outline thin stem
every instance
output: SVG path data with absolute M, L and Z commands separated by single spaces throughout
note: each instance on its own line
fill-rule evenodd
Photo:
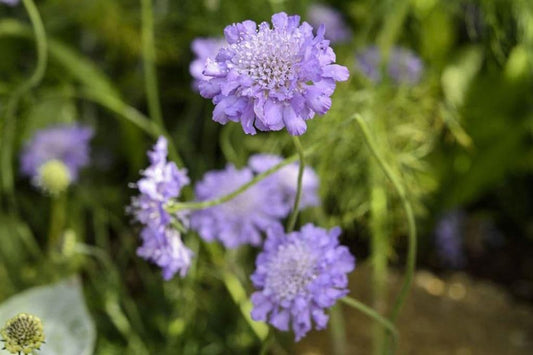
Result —
M 383 327 L 387 329 L 392 336 L 393 340 L 392 353 L 394 353 L 398 338 L 398 333 L 396 328 L 394 324 L 390 321 L 375 311 L 375 310 L 361 302 L 353 298 L 347 296 L 339 300 L 344 303 L 358 310 L 383 325 Z
M 330 312 L 331 334 L 333 346 L 333 355 L 344 355 L 348 354 L 347 348 L 346 333 L 346 329 L 345 325 L 343 312 L 342 305 L 338 303 L 332 308 Z
M 395 322 L 404 303 L 411 285 L 415 269 L 417 242 L 415 221 L 413 211 L 404 189 L 398 178 L 379 154 L 373 139 L 370 134 L 366 124 L 360 115 L 356 114 L 355 119 L 359 126 L 366 142 L 371 151 L 386 175 L 392 183 L 396 190 L 400 198 L 406 214 L 408 223 L 408 248 L 407 261 L 405 270 L 406 274 L 399 294 L 397 297 L 390 317 L 393 322 Z
M 185 203 L 174 202 L 168 205 L 165 209 L 170 213 L 174 213 L 181 210 L 194 210 L 203 209 L 221 204 L 229 201 L 245 191 L 249 188 L 287 165 L 292 163 L 298 159 L 298 154 L 296 154 L 288 158 L 287 158 L 278 164 L 262 173 L 257 175 L 247 183 L 243 185 L 236 190 L 226 195 L 211 200 L 203 201 L 183 202 Z M 313 146 L 302 152 L 306 155 L 311 154 L 314 150 L 316 146 Z
M 141 0 L 142 12 L 142 51 L 144 64 L 145 84 L 149 115 L 160 128 L 161 134 L 167 137 L 169 148 L 169 156 L 180 166 L 184 165 L 182 160 L 170 136 L 166 130 L 162 116 L 158 88 L 157 73 L 155 63 L 156 54 L 155 53 L 153 12 L 151 0 Z
M 65 226 L 66 214 L 67 192 L 65 191 L 58 195 L 51 197 L 50 220 L 48 239 L 48 248 L 49 252 L 53 252 L 58 243 Z
M 303 148 L 298 137 L 296 136 L 292 136 L 297 152 L 299 159 L 299 166 L 297 182 L 297 190 L 296 194 L 293 208 L 288 222 L 287 229 L 288 234 L 293 231 L 295 226 L 299 210 L 300 200 L 301 202 L 302 187 L 303 175 L 305 164 L 305 156 Z
M 2 176 L 2 186 L 5 192 L 10 194 L 14 204 L 13 187 L 13 174 L 11 160 L 16 127 L 16 123 L 15 116 L 19 101 L 30 89 L 39 84 L 43 77 L 47 66 L 47 43 L 45 30 L 37 8 L 32 0 L 23 0 L 23 3 L 30 19 L 36 40 L 37 60 L 36 68 L 30 78 L 15 88 L 6 106 L 5 122 L 3 129 L 3 141 L 1 158 Z

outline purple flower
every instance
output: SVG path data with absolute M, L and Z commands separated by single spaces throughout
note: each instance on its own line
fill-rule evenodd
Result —
M 2 3 L 12 6 L 14 6 L 18 4 L 20 0 L 0 0 L 0 3 Z
M 293 232 L 286 235 L 280 225 L 274 226 L 268 230 L 263 250 L 256 259 L 256 269 L 251 278 L 254 285 L 258 290 L 251 295 L 253 306 L 251 317 L 257 321 L 267 321 L 279 330 L 288 331 L 290 325 L 295 334 L 297 342 L 311 329 L 313 320 L 316 329 L 325 329 L 329 318 L 323 310 L 333 306 L 336 300 L 348 294 L 348 281 L 347 274 L 355 269 L 355 259 L 346 247 L 339 245 L 338 237 L 342 231 L 337 227 L 328 231 L 308 223 L 298 232 Z
M 457 210 L 453 210 L 444 214 L 439 220 L 435 229 L 435 239 L 437 250 L 437 252 L 442 263 L 453 268 L 460 268 L 464 267 L 466 261 L 463 252 L 463 245 L 462 241 L 463 237 L 463 231 L 465 216 L 464 212 Z
M 134 214 L 135 218 L 145 226 L 141 234 L 143 244 L 137 251 L 138 255 L 155 263 L 163 269 L 163 275 L 165 279 L 170 279 L 178 270 L 181 276 L 185 275 L 191 262 L 193 253 L 182 243 L 179 232 L 173 229 L 172 222 L 188 227 L 187 212 L 171 215 L 164 209 L 169 201 L 178 197 L 183 186 L 190 184 L 185 169 L 179 170 L 174 162 L 167 162 L 167 140 L 161 136 L 154 147 L 153 151 L 149 152 L 150 166 L 142 172 L 143 177 L 135 185 L 141 194 L 133 199 L 129 211 Z
M 387 69 L 387 75 L 397 85 L 403 84 L 410 85 L 416 85 L 421 79 L 424 68 L 421 59 L 411 51 L 407 49 L 399 47 L 394 47 L 391 51 Z M 377 83 L 382 80 L 381 70 L 380 69 L 382 57 L 378 47 L 371 46 L 356 56 L 357 65 L 362 73 L 372 82 Z
M 222 38 L 197 38 L 191 43 L 191 48 L 196 57 L 191 63 L 189 68 L 191 76 L 195 79 L 193 83 L 193 87 L 198 91 L 199 83 L 203 80 L 210 80 L 211 78 L 207 76 L 203 75 L 203 71 L 208 58 L 214 59 L 219 51 L 227 42 Z
M 325 38 L 331 41 L 331 43 L 341 43 L 349 41 L 351 36 L 351 32 L 349 28 L 346 24 L 341 13 L 335 9 L 331 7 L 320 4 L 314 4 L 309 7 L 308 14 L 309 23 L 313 26 L 317 27 L 323 24 L 327 30 Z
M 272 224 L 287 216 L 291 208 L 284 200 L 284 196 L 275 182 L 269 179 L 264 179 L 229 201 L 222 204 L 193 212 L 191 216 L 191 228 L 197 231 L 205 241 L 219 240 L 228 248 L 235 248 L 243 244 L 259 245 L 262 241 L 261 232 L 267 229 Z M 225 170 L 207 172 L 204 177 L 195 187 L 196 199 L 200 201 L 209 200 L 223 196 L 236 190 L 253 178 L 252 170 L 248 168 L 238 170 L 232 165 L 228 165 Z
M 34 134 L 24 147 L 21 156 L 21 172 L 25 175 L 33 179 L 35 183 L 38 178 L 40 169 L 44 164 L 53 160 L 63 163 L 68 169 L 70 181 L 76 181 L 78 176 L 79 169 L 88 164 L 89 160 L 89 142 L 93 135 L 92 128 L 75 125 L 58 125 L 46 129 L 40 130 Z
M 201 96 L 211 99 L 216 106 L 213 112 L 213 120 L 222 124 L 232 121 L 241 123 L 245 134 L 255 134 L 257 129 L 264 131 L 276 131 L 286 127 L 291 135 L 302 135 L 306 130 L 306 120 L 313 118 L 315 113 L 324 114 L 329 110 L 336 82 L 347 80 L 349 74 L 347 68 L 334 63 L 335 55 L 328 42 L 324 39 L 325 27 L 320 26 L 315 37 L 310 25 L 304 21 L 300 26 L 300 17 L 279 13 L 272 16 L 273 29 L 265 21 L 258 26 L 254 22 L 249 20 L 226 27 L 224 33 L 228 45 L 220 49 L 215 59 L 207 59 L 203 74 L 212 79 L 202 81 L 199 86 Z
M 167 280 L 171 279 L 177 271 L 181 277 L 185 276 L 191 264 L 193 252 L 184 245 L 181 239 L 180 233 L 176 230 L 171 228 L 167 228 L 156 230 L 146 226 L 141 233 L 143 245 L 137 249 L 137 255 L 145 259 L 153 262 L 157 265 L 162 268 L 163 278 Z
M 297 180 L 299 167 L 299 163 L 294 163 L 283 168 L 266 179 L 273 179 L 275 183 L 281 188 L 286 203 L 292 208 L 296 196 L 297 188 Z M 308 207 L 320 205 L 320 199 L 318 194 L 319 182 L 319 178 L 312 168 L 305 166 L 302 181 L 302 194 L 300 204 L 300 209 Z M 261 173 L 271 168 L 280 163 L 283 159 L 279 156 L 268 154 L 257 154 L 250 157 L 248 164 L 255 173 Z

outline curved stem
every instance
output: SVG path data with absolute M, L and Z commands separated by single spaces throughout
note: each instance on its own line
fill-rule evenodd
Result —
M 372 318 L 376 321 L 383 325 L 383 327 L 387 329 L 392 336 L 393 340 L 392 353 L 394 353 L 395 347 L 397 343 L 398 337 L 398 332 L 394 324 L 390 321 L 375 311 L 375 310 L 361 302 L 353 298 L 347 296 L 339 299 L 344 303 L 358 310 L 363 313 Z
M 185 203 L 174 202 L 166 206 L 166 210 L 170 213 L 174 213 L 181 210 L 194 210 L 203 209 L 221 204 L 231 200 L 252 186 L 289 164 L 295 162 L 298 158 L 298 154 L 295 154 L 271 168 L 256 176 L 248 182 L 229 194 L 211 200 L 203 201 L 183 202 Z M 302 152 L 306 155 L 311 154 L 314 150 L 316 146 L 313 146 Z
M 158 90 L 157 73 L 155 63 L 156 58 L 154 41 L 154 28 L 152 0 L 141 0 L 142 12 L 142 50 L 144 66 L 145 81 L 145 85 L 149 115 L 161 129 L 161 133 L 167 138 L 169 146 L 169 152 L 170 156 L 179 166 L 183 166 L 182 160 L 171 138 L 166 130 L 162 116 Z
M 47 66 L 47 43 L 45 30 L 37 8 L 32 0 L 23 0 L 23 3 L 30 19 L 36 40 L 37 60 L 36 68 L 30 78 L 18 86 L 10 97 L 6 106 L 5 121 L 3 129 L 3 139 L 1 160 L 2 174 L 2 186 L 5 192 L 9 193 L 14 202 L 13 191 L 13 173 L 12 169 L 11 158 L 13 147 L 13 141 L 15 136 L 16 124 L 15 116 L 18 104 L 20 100 L 30 89 L 39 84 L 43 77 Z
M 392 183 L 400 198 L 406 214 L 408 223 L 408 249 L 407 262 L 405 270 L 406 274 L 399 294 L 397 297 L 390 317 L 393 322 L 396 321 L 402 306 L 405 301 L 411 285 L 415 269 L 417 244 L 415 220 L 412 208 L 409 202 L 405 191 L 397 176 L 393 172 L 380 155 L 370 134 L 366 124 L 360 115 L 356 114 L 355 119 L 359 126 L 364 137 L 366 143 L 382 169 Z
M 296 194 L 293 208 L 288 222 L 287 229 L 287 233 L 293 232 L 299 210 L 300 200 L 301 202 L 302 186 L 303 175 L 305 164 L 305 157 L 304 153 L 303 148 L 298 137 L 296 136 L 292 136 L 297 152 L 299 159 L 299 166 L 297 182 L 297 190 Z

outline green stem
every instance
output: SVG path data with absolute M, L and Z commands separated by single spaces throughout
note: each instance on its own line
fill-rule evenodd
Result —
M 299 155 L 297 154 L 287 158 L 278 164 L 262 173 L 257 175 L 247 183 L 243 185 L 238 189 L 226 195 L 211 200 L 203 201 L 183 202 L 185 203 L 175 202 L 168 205 L 165 209 L 170 213 L 174 213 L 181 210 L 195 210 L 208 208 L 227 202 L 231 200 L 249 188 L 287 165 L 292 163 L 297 160 Z M 313 146 L 304 151 L 304 155 L 310 154 L 314 151 L 316 146 Z
M 59 242 L 62 233 L 65 226 L 66 218 L 66 214 L 67 192 L 65 191 L 56 196 L 51 197 L 50 221 L 48 239 L 48 248 L 49 252 L 52 252 Z
M 11 160 L 16 127 L 16 122 L 15 117 L 17 109 L 18 103 L 27 92 L 40 83 L 45 73 L 47 62 L 47 43 L 45 30 L 37 8 L 32 0 L 23 0 L 23 3 L 30 19 L 36 40 L 37 60 L 36 68 L 30 78 L 15 88 L 6 106 L 5 122 L 3 129 L 3 141 L 1 158 L 2 176 L 2 186 L 4 191 L 9 194 L 14 205 L 13 185 L 14 186 Z
M 348 354 L 347 350 L 347 346 L 345 325 L 342 308 L 341 304 L 337 304 L 331 309 L 330 314 L 331 334 L 333 342 L 333 355 L 344 355 Z
M 299 159 L 299 166 L 297 182 L 297 190 L 295 198 L 294 205 L 288 222 L 287 229 L 288 234 L 293 231 L 295 226 L 299 210 L 300 200 L 301 202 L 302 186 L 303 175 L 305 164 L 305 154 L 302 146 L 298 137 L 296 136 L 292 136 L 297 152 Z
M 408 223 L 408 248 L 407 261 L 405 270 L 406 274 L 399 294 L 396 299 L 390 317 L 393 322 L 395 322 L 404 303 L 411 285 L 415 269 L 417 242 L 415 221 L 413 211 L 404 189 L 399 179 L 385 162 L 378 152 L 377 148 L 365 122 L 360 115 L 356 114 L 355 119 L 359 126 L 364 137 L 366 143 L 386 175 L 392 183 L 400 198 L 406 214 Z
M 347 296 L 339 300 L 344 303 L 358 310 L 378 322 L 385 328 L 389 331 L 393 338 L 393 342 L 392 353 L 394 353 L 398 338 L 398 333 L 396 328 L 394 324 L 390 321 L 384 317 L 368 306 L 357 300 L 353 298 Z
M 144 64 L 145 84 L 149 115 L 156 123 L 160 128 L 162 134 L 167 137 L 169 148 L 169 154 L 172 160 L 176 161 L 179 166 L 184 166 L 183 162 L 170 136 L 166 130 L 162 116 L 158 88 L 157 73 L 155 63 L 156 54 L 155 53 L 153 12 L 151 0 L 141 0 L 142 12 L 142 51 Z

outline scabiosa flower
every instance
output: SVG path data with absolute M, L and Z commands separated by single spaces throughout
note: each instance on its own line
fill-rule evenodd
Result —
M 286 166 L 266 179 L 273 179 L 275 184 L 279 186 L 283 192 L 286 203 L 292 208 L 296 196 L 298 172 L 299 168 L 299 163 L 294 163 Z M 305 167 L 302 179 L 302 192 L 300 204 L 300 209 L 313 206 L 318 206 L 321 202 L 318 194 L 319 182 L 319 178 L 313 169 L 309 167 Z M 278 164 L 283 160 L 280 156 L 269 154 L 257 154 L 250 157 L 248 164 L 255 173 L 261 173 L 273 167 Z
M 68 183 L 76 181 L 78 177 L 79 169 L 88 164 L 89 160 L 89 142 L 93 135 L 92 128 L 75 125 L 60 125 L 38 131 L 26 144 L 21 155 L 21 172 L 25 175 L 31 178 L 34 185 L 41 186 L 46 182 L 46 177 L 44 173 L 51 173 L 51 170 L 58 172 L 58 169 L 51 169 L 51 166 L 46 167 L 47 163 L 54 162 L 52 165 L 56 166 L 61 165 L 68 170 Z
M 280 225 L 269 228 L 263 250 L 256 259 L 256 269 L 251 278 L 254 285 L 258 290 L 251 295 L 253 306 L 251 317 L 257 321 L 267 321 L 279 330 L 286 331 L 291 327 L 295 334 L 297 342 L 311 329 L 313 320 L 316 329 L 324 329 L 329 321 L 324 309 L 333 306 L 336 300 L 348 294 L 348 281 L 347 274 L 355 269 L 355 259 L 346 247 L 339 245 L 338 237 L 342 231 L 337 227 L 328 231 L 308 223 L 298 232 L 293 232 L 286 235 Z
M 182 242 L 180 233 L 171 226 L 173 222 L 180 224 L 184 228 L 188 227 L 187 212 L 170 215 L 165 208 L 169 201 L 178 197 L 183 186 L 190 183 L 185 169 L 179 170 L 174 162 L 167 162 L 167 141 L 164 137 L 160 137 L 153 149 L 148 154 L 151 165 L 142 172 L 143 177 L 134 185 L 140 190 L 140 195 L 132 199 L 132 203 L 128 211 L 134 214 L 135 218 L 145 226 L 141 233 L 143 244 L 137 251 L 138 255 L 155 263 L 163 269 L 163 278 L 168 279 L 172 278 L 175 273 L 179 271 L 181 276 L 185 276 L 191 261 L 193 253 Z
M 415 85 L 420 81 L 423 73 L 423 64 L 420 58 L 411 51 L 407 49 L 399 47 L 394 47 L 391 51 L 387 69 L 387 75 L 397 85 L 403 84 L 410 85 Z M 381 81 L 382 77 L 380 68 L 382 57 L 378 48 L 372 45 L 356 56 L 357 65 L 360 71 L 372 82 L 377 83 Z
M 191 48 L 196 57 L 191 63 L 189 68 L 191 76 L 195 79 L 193 83 L 194 89 L 198 90 L 199 83 L 203 80 L 210 80 L 211 78 L 207 76 L 203 75 L 203 71 L 208 58 L 214 59 L 219 51 L 227 42 L 222 38 L 197 38 L 191 43 Z
M 464 266 L 466 261 L 463 252 L 463 230 L 465 217 L 464 212 L 457 210 L 453 210 L 444 214 L 439 220 L 435 229 L 435 239 L 437 252 L 442 263 L 452 268 L 460 268 Z
M 40 349 L 41 344 L 44 343 L 45 339 L 42 322 L 38 317 L 24 313 L 19 313 L 14 317 L 7 321 L 4 327 L 0 330 L 0 334 L 4 343 L 4 349 L 8 351 L 12 354 L 29 354 Z
M 249 20 L 226 27 L 224 33 L 228 45 L 220 49 L 214 60 L 208 59 L 203 74 L 212 79 L 202 81 L 199 86 L 201 96 L 211 99 L 216 106 L 213 112 L 213 120 L 222 124 L 232 121 L 241 123 L 245 134 L 255 134 L 257 129 L 264 131 L 276 131 L 286 127 L 291 135 L 302 135 L 306 130 L 305 120 L 313 118 L 315 113 L 324 114 L 329 110 L 336 82 L 347 80 L 349 74 L 347 68 L 334 63 L 335 55 L 328 42 L 324 39 L 325 27 L 320 26 L 315 37 L 310 25 L 304 21 L 300 26 L 300 16 L 288 16 L 283 12 L 272 15 L 273 29 L 265 21 L 258 26 L 254 22 Z
M 282 192 L 274 181 L 269 179 L 264 179 L 229 201 L 222 204 L 193 212 L 191 216 L 191 228 L 197 231 L 205 241 L 219 240 L 228 248 L 235 248 L 243 244 L 259 245 L 261 241 L 261 232 L 266 230 L 272 223 L 276 223 L 281 219 L 287 216 L 291 207 L 286 203 Z M 195 187 L 196 199 L 200 201 L 209 200 L 229 194 L 248 182 L 254 177 L 251 169 L 245 168 L 238 170 L 232 165 L 228 165 L 225 170 L 208 172 Z
M 346 24 L 341 13 L 335 9 L 321 4 L 312 4 L 308 10 L 308 16 L 309 22 L 312 26 L 317 27 L 323 24 L 327 30 L 325 37 L 333 43 L 339 43 L 346 42 L 350 39 L 351 33 L 350 29 Z

